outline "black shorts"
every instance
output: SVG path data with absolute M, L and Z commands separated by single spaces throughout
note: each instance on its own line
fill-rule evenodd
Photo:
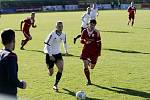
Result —
M 62 55 L 61 53 L 57 54 L 53 55 L 54 59 L 55 57 L 55 61 L 50 60 L 49 54 L 46 54 L 46 64 L 48 65 L 48 69 L 53 68 L 55 63 L 59 60 L 63 60 Z

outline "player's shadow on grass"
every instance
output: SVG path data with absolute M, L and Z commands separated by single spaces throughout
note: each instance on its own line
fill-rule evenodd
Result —
M 150 29 L 150 28 L 142 27 L 136 27 L 134 28 L 145 29 Z
M 104 48 L 104 50 L 115 51 L 115 52 L 128 53 L 141 54 L 150 54 L 150 53 L 146 53 L 137 51 L 129 50 L 124 50 L 114 49 L 110 49 Z
M 140 91 L 126 88 L 115 87 L 111 87 L 111 88 L 101 86 L 94 84 L 93 85 L 99 88 L 103 89 L 114 92 L 121 94 L 127 94 L 128 95 L 141 97 L 146 98 L 150 98 L 150 93 Z
M 129 33 L 131 32 L 123 31 L 102 31 L 100 32 L 104 32 L 115 33 Z
M 62 89 L 68 93 L 63 93 L 66 94 L 67 94 L 75 97 L 76 95 L 76 93 L 65 88 Z M 88 97 L 86 97 L 86 100 L 103 100 L 101 99 L 94 98 Z
M 79 57 L 81 56 L 77 56 L 72 54 L 67 54 L 67 55 L 64 53 L 62 53 L 62 56 L 71 57 Z M 44 52 L 40 50 L 29 50 L 25 49 L 25 51 L 37 52 L 45 54 L 44 53 Z
M 40 50 L 29 50 L 25 49 L 25 51 L 37 52 L 45 54 L 44 53 L 44 52 Z

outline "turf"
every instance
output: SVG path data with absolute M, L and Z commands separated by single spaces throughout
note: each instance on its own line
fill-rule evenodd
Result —
M 75 100 L 75 93 L 80 90 L 84 90 L 87 96 L 87 100 L 146 100 L 150 99 L 150 60 L 150 10 L 138 10 L 136 15 L 135 24 L 133 27 L 127 25 L 128 15 L 126 10 L 110 10 L 108 11 L 99 11 L 100 15 L 98 16 L 97 23 L 98 21 L 97 28 L 101 31 L 102 43 L 102 56 L 100 57 L 94 70 L 91 71 L 91 75 L 92 81 L 95 85 L 87 86 L 85 84 L 85 78 L 82 71 L 82 62 L 79 57 L 81 52 L 82 46 L 79 41 L 79 39 L 75 45 L 73 43 L 73 37 L 80 33 L 81 16 L 84 12 L 62 12 L 40 13 L 36 13 L 36 20 L 37 28 L 30 30 L 33 40 L 28 43 L 25 47 L 26 50 L 20 51 L 20 43 L 24 36 L 20 31 L 16 31 L 16 47 L 15 51 L 18 55 L 19 73 L 19 79 L 24 79 L 27 83 L 27 90 L 18 89 L 18 97 L 22 100 Z M 45 56 L 43 53 L 44 41 L 47 36 L 55 27 L 55 23 L 58 19 L 64 22 L 64 31 L 67 35 L 67 37 L 69 48 L 69 53 L 74 56 L 63 56 L 65 64 L 63 76 L 59 84 L 59 93 L 53 92 L 52 88 L 55 78 L 57 70 L 55 66 L 55 72 L 53 76 L 49 77 L 47 73 L 47 68 L 45 62 Z M 8 27 L 17 30 L 20 28 L 20 23 L 25 17 L 30 16 L 29 12 L 24 14 L 10 14 L 2 15 L 0 19 L 0 30 Z M 2 49 L 2 44 L 0 46 Z

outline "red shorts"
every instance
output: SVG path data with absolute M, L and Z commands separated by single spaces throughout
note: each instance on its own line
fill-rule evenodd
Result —
M 86 60 L 90 59 L 92 64 L 96 64 L 96 62 L 97 64 L 98 54 L 94 53 L 93 54 L 91 53 L 82 51 L 82 53 L 80 57 L 80 59 L 85 60 Z
M 133 21 L 135 17 L 133 16 L 135 15 L 129 15 L 128 19 L 129 17 L 129 20 L 133 19 Z
M 23 30 L 23 33 L 27 40 L 28 38 L 30 40 L 31 39 L 31 35 L 30 35 L 29 31 L 27 31 Z

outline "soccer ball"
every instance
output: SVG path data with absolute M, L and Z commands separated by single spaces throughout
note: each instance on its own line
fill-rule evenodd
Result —
M 76 94 L 76 96 L 77 100 L 85 100 L 86 99 L 86 95 L 85 92 L 81 91 L 78 91 Z

